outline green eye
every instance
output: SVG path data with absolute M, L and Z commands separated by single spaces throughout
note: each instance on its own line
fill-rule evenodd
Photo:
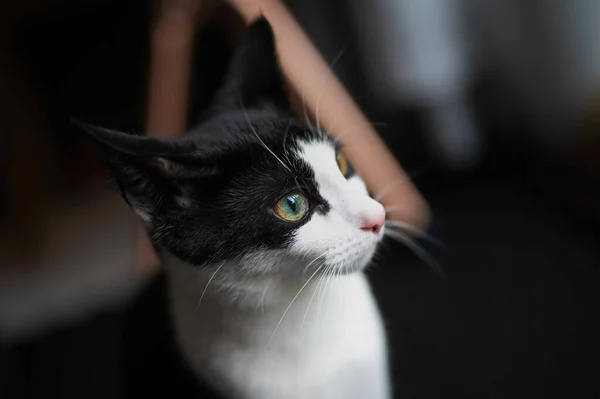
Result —
M 287 194 L 278 201 L 274 208 L 276 214 L 281 218 L 287 221 L 295 222 L 300 220 L 308 213 L 308 202 L 305 196 L 301 193 L 297 192 Z
M 349 170 L 349 166 L 348 162 L 346 158 L 342 153 L 343 152 L 339 152 L 337 156 L 337 163 L 340 170 L 344 177 L 347 177 Z

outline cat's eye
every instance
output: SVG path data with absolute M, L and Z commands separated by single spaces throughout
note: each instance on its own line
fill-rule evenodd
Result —
M 346 158 L 343 154 L 342 152 L 338 152 L 337 157 L 337 163 L 340 170 L 344 177 L 347 177 L 349 172 L 349 164 Z
M 281 218 L 287 221 L 296 222 L 302 220 L 308 212 L 308 199 L 300 192 L 294 192 L 287 194 L 277 202 L 274 208 L 275 213 Z

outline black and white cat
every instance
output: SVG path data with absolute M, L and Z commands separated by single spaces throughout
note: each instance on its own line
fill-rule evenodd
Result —
M 234 55 L 225 82 L 199 126 L 178 139 L 155 139 L 86 126 L 87 130 L 103 150 L 125 198 L 144 223 L 166 267 L 169 278 L 172 316 L 179 348 L 195 373 L 225 397 L 263 399 L 304 398 L 353 399 L 383 399 L 391 397 L 385 334 L 375 301 L 362 270 L 367 266 L 384 234 L 385 209 L 369 195 L 364 184 L 340 151 L 340 146 L 329 135 L 313 129 L 290 112 L 275 52 L 272 30 L 264 18 L 252 25 Z

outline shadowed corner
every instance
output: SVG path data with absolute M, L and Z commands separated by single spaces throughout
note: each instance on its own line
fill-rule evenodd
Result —
M 509 397 L 532 391 L 544 397 L 591 397 L 598 392 L 595 373 L 598 263 L 599 183 L 598 108 L 587 99 L 596 97 L 598 7 L 591 2 L 532 5 L 512 0 L 471 7 L 473 23 L 452 0 L 424 2 L 348 2 L 348 6 L 315 0 L 292 0 L 285 2 L 368 118 L 390 150 L 407 171 L 427 169 L 411 179 L 431 205 L 431 213 L 422 199 L 409 197 L 387 204 L 393 238 L 388 238 L 368 275 L 386 324 L 397 397 Z M 202 15 L 197 30 L 187 17 L 179 25 L 185 37 L 161 36 L 164 45 L 149 58 L 152 13 L 146 2 L 107 2 L 92 4 L 25 5 L 16 12 L 7 7 L 0 20 L 7 34 L 0 47 L 4 56 L 0 71 L 5 118 L 0 122 L 10 139 L 0 149 L 0 225 L 3 239 L 0 251 L 0 396 L 63 396 L 137 397 L 152 393 L 173 394 L 173 387 L 193 397 L 201 389 L 173 351 L 161 268 L 146 267 L 135 250 L 141 226 L 116 192 L 106 190 L 107 168 L 91 151 L 88 136 L 99 142 L 111 131 L 82 121 L 89 120 L 124 132 L 143 131 L 153 136 L 174 136 L 185 130 L 189 111 L 211 101 L 214 88 L 223 80 L 233 41 L 240 36 L 240 18 L 227 11 L 212 19 Z M 448 270 L 451 280 L 438 279 L 426 266 L 429 257 Z M 361 132 L 365 125 L 348 122 L 345 134 Z M 306 93 L 296 90 L 300 116 Z M 268 12 L 251 4 L 253 14 Z M 336 55 L 350 41 L 342 58 Z M 127 135 L 127 141 L 145 137 Z

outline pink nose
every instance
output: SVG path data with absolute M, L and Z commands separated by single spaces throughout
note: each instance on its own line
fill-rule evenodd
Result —
M 376 234 L 378 234 L 385 222 L 385 215 L 386 215 L 384 207 L 378 203 L 379 206 L 374 210 L 373 210 L 367 215 L 363 218 L 361 228 L 364 231 L 371 231 Z

